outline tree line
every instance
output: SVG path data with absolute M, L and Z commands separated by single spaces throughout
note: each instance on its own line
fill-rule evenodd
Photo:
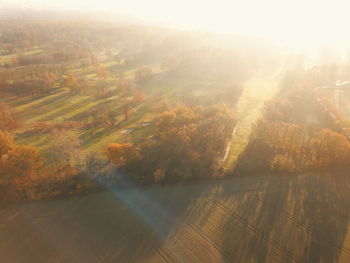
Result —
M 266 103 L 263 113 L 263 117 L 255 126 L 248 145 L 239 158 L 234 174 L 239 175 L 261 173 L 287 173 L 298 174 L 308 172 L 321 172 L 348 169 L 350 164 L 350 144 L 347 130 L 349 123 L 340 113 L 338 109 L 328 95 L 314 85 L 327 85 L 336 79 L 335 66 L 331 67 L 317 67 L 305 72 L 294 72 L 293 76 L 289 71 L 281 83 L 281 92 L 273 99 Z M 320 73 L 326 74 L 319 78 Z
M 107 155 L 109 160 L 136 181 L 146 184 L 161 183 L 169 183 L 200 178 L 209 178 L 220 173 L 221 162 L 228 142 L 231 138 L 233 128 L 235 124 L 235 119 L 226 105 L 217 105 L 209 107 L 198 107 L 192 108 L 183 106 L 174 108 L 164 112 L 159 116 L 156 127 L 156 131 L 151 139 L 138 145 L 130 143 L 112 143 L 107 148 Z

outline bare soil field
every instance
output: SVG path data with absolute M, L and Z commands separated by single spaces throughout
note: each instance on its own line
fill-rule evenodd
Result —
M 268 176 L 226 179 L 221 181 L 209 181 L 185 185 L 152 187 L 143 189 L 127 190 L 109 189 L 102 193 L 64 200 L 30 202 L 0 208 L 0 250 L 2 262 L 171 262 L 338 262 L 350 262 L 350 236 L 349 232 L 350 210 L 350 195 L 348 182 L 343 178 L 329 180 L 325 177 L 310 175 L 294 177 L 287 176 L 273 177 Z

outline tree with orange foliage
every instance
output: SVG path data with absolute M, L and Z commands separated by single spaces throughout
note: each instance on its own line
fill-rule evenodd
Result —
M 33 124 L 32 132 L 33 131 L 35 133 L 46 133 L 52 130 L 53 127 L 47 122 L 37 122 Z
M 67 130 L 52 130 L 50 136 L 51 146 L 49 152 L 55 160 L 57 165 L 64 163 L 70 166 L 73 160 L 79 157 L 80 152 L 80 148 L 81 142 L 78 136 L 71 131 Z
M 75 76 L 71 75 L 68 75 L 67 78 L 64 79 L 64 83 L 65 87 L 66 87 L 71 90 L 71 91 L 76 92 L 80 90 L 80 86 Z
M 153 174 L 154 180 L 156 183 L 163 181 L 166 175 L 165 172 L 165 170 L 160 168 L 161 169 L 157 169 Z
M 7 104 L 3 103 L 0 102 L 0 129 L 5 129 L 3 130 L 15 128 L 17 125 L 18 124 L 16 119 L 15 119 L 14 115 L 11 110 L 11 109 Z
M 250 172 L 272 171 L 276 172 L 293 173 L 297 173 L 315 171 L 322 171 L 340 168 L 349 167 L 350 159 L 350 143 L 345 136 L 329 129 L 315 130 L 308 130 L 298 125 L 281 122 L 277 122 L 262 121 L 258 125 L 252 138 L 245 151 L 241 156 L 237 166 L 239 171 Z
M 39 151 L 35 147 L 29 146 L 16 146 L 9 154 L 8 161 L 10 173 L 18 177 L 26 177 L 36 175 L 37 173 L 43 165 L 43 159 Z
M 96 72 L 97 76 L 101 79 L 106 79 L 108 75 L 108 71 L 104 68 L 100 66 L 96 67 Z
M 19 65 L 19 61 L 18 57 L 15 56 L 11 58 L 11 66 L 14 67 L 18 67 Z
M 147 184 L 158 183 L 162 181 L 171 182 L 176 182 L 193 177 L 210 177 L 217 171 L 221 163 L 222 158 L 228 142 L 232 135 L 233 127 L 235 122 L 231 112 L 226 105 L 217 105 L 216 106 L 205 108 L 200 107 L 196 108 L 182 107 L 173 108 L 161 114 L 158 119 L 156 126 L 157 128 L 152 140 L 146 141 L 139 146 L 139 159 L 131 163 L 118 160 L 131 175 L 139 175 L 137 179 Z
M 310 152 L 312 152 L 315 157 L 317 161 L 317 165 L 319 169 L 325 169 L 339 167 L 343 167 L 349 165 L 350 161 L 350 142 L 345 136 L 334 131 L 329 129 L 323 129 L 315 134 L 312 138 L 310 144 Z
M 134 160 L 137 155 L 137 154 L 136 150 L 133 144 L 129 143 L 113 143 L 107 146 L 107 155 L 108 159 L 116 165 L 118 166 L 122 166 L 128 163 L 132 160 Z
M 140 90 L 136 90 L 134 93 L 132 101 L 135 103 L 140 103 L 144 101 L 146 97 L 145 93 Z
M 13 138 L 8 132 L 0 130 L 0 159 L 2 155 L 6 154 L 12 150 L 15 146 L 13 139 Z
M 131 90 L 132 89 L 134 85 L 134 81 L 133 80 L 128 78 L 120 77 L 119 81 L 118 82 L 118 88 L 121 93 L 124 94 Z
M 103 79 L 101 79 L 96 82 L 96 97 L 101 97 L 99 98 L 106 97 L 110 92 L 110 83 Z
M 53 85 L 53 84 L 57 79 L 57 75 L 53 73 L 48 73 L 45 77 L 46 81 L 51 85 Z

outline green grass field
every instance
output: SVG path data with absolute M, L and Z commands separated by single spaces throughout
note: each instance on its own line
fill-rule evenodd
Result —
M 16 131 L 15 139 L 18 144 L 30 145 L 38 147 L 44 155 L 50 146 L 50 137 L 46 134 L 25 133 L 36 122 L 47 122 L 53 124 L 61 123 L 67 121 L 81 121 L 82 116 L 85 112 L 103 107 L 107 107 L 118 112 L 116 125 L 110 126 L 74 130 L 75 134 L 81 139 L 83 154 L 90 150 L 98 154 L 103 154 L 108 144 L 112 142 L 124 142 L 128 141 L 139 142 L 148 138 L 152 133 L 154 125 L 147 127 L 140 127 L 141 123 L 147 121 L 155 122 L 156 112 L 152 111 L 156 103 L 155 98 L 160 95 L 167 101 L 174 105 L 185 103 L 206 103 L 211 102 L 216 90 L 220 89 L 225 84 L 211 80 L 207 76 L 191 78 L 161 71 L 159 65 L 152 65 L 153 75 L 152 79 L 136 85 L 138 89 L 142 90 L 147 96 L 146 100 L 133 108 L 128 121 L 124 122 L 122 105 L 132 97 L 124 97 L 114 89 L 114 95 L 108 98 L 98 98 L 93 95 L 93 91 L 88 93 L 74 94 L 65 89 L 58 89 L 50 94 L 39 97 L 10 98 L 4 99 L 14 110 L 23 122 L 23 126 Z M 262 107 L 265 101 L 273 96 L 276 90 L 276 82 L 257 78 L 249 81 L 245 84 L 243 94 L 238 101 L 237 105 L 233 106 L 233 110 L 239 121 L 237 129 L 232 139 L 232 143 L 225 161 L 224 167 L 228 170 L 233 167 L 239 155 L 244 149 L 248 142 L 252 126 L 260 116 Z M 117 83 L 119 72 L 123 72 L 124 76 L 133 78 L 140 65 L 120 65 L 114 60 L 102 60 L 100 65 L 109 70 L 108 80 Z M 91 67 L 82 68 L 79 62 L 70 64 L 68 68 L 69 74 L 84 76 L 89 79 L 96 78 L 96 74 Z M 133 133 L 123 136 L 122 131 L 129 128 L 135 129 Z M 11 59 L 11 55 L 0 57 L 0 61 L 4 62 Z M 26 52 L 32 54 L 41 52 L 40 48 Z M 118 72 L 113 71 L 114 67 L 118 67 Z
M 38 122 L 59 123 L 65 121 L 79 121 L 83 113 L 89 110 L 104 106 L 116 108 L 120 108 L 125 98 L 121 98 L 119 94 L 106 99 L 98 99 L 93 96 L 80 94 L 78 95 L 73 95 L 63 89 L 56 93 L 36 99 L 31 98 L 17 99 L 7 101 L 14 109 L 17 114 L 23 119 L 26 120 L 24 129 L 29 128 L 33 123 Z M 125 122 L 121 122 L 123 118 L 121 109 L 118 119 L 121 124 L 110 127 L 98 128 L 93 128 L 75 131 L 82 141 L 82 145 L 85 150 L 100 150 L 113 141 L 122 141 L 129 140 L 131 136 L 121 135 L 121 131 L 126 128 L 134 127 L 139 129 L 134 133 L 140 133 L 140 129 L 145 130 L 145 134 L 150 127 L 139 128 L 142 121 L 147 121 L 153 118 L 149 103 L 145 102 L 132 109 L 129 120 Z M 24 136 L 18 135 L 16 138 L 18 143 L 23 144 L 27 144 L 36 146 L 42 149 L 49 144 L 45 142 L 46 134 L 30 134 L 29 136 L 25 135 Z
M 350 243 L 349 224 L 350 214 L 349 203 L 350 199 L 349 184 L 343 178 L 328 180 L 324 177 L 311 176 L 277 177 L 259 177 L 239 178 L 213 182 L 204 182 L 179 186 L 166 186 L 124 191 L 112 189 L 104 193 L 64 200 L 31 202 L 26 204 L 4 207 L 0 209 L 0 250 L 3 262 L 204 262 L 266 262 L 271 263 L 302 262 L 306 263 L 327 262 L 350 262 Z
M 108 144 L 112 142 L 139 142 L 150 137 L 154 128 L 154 123 L 146 127 L 141 127 L 142 122 L 151 121 L 155 122 L 157 113 L 153 109 L 158 102 L 154 100 L 161 94 L 164 99 L 169 101 L 175 105 L 183 102 L 183 98 L 182 94 L 186 91 L 198 89 L 205 87 L 205 83 L 189 79 L 176 77 L 160 71 L 159 67 L 153 66 L 154 77 L 150 80 L 136 85 L 137 88 L 143 91 L 146 95 L 146 100 L 138 104 L 132 108 L 128 121 L 124 121 L 122 106 L 125 102 L 133 98 L 123 96 L 115 90 L 113 96 L 106 98 L 98 98 L 90 93 L 73 94 L 65 89 L 59 89 L 50 94 L 37 97 L 25 97 L 21 98 L 11 97 L 2 100 L 10 105 L 23 122 L 23 126 L 16 131 L 15 139 L 18 144 L 30 145 L 38 147 L 44 155 L 50 146 L 50 138 L 47 134 L 25 133 L 25 131 L 31 128 L 34 123 L 41 122 L 45 122 L 53 124 L 61 123 L 65 121 L 81 121 L 82 115 L 87 111 L 96 109 L 100 107 L 106 107 L 116 110 L 119 114 L 115 125 L 102 127 L 74 130 L 74 133 L 80 138 L 82 145 L 82 154 L 88 151 L 92 151 L 98 154 L 103 154 Z M 125 74 L 131 77 L 134 75 L 136 68 L 128 68 Z M 122 134 L 122 131 L 131 127 L 135 131 L 127 135 Z M 95 77 L 95 75 L 81 70 L 79 74 L 85 74 L 90 77 Z M 112 79 L 116 77 L 111 76 Z
M 277 81 L 266 80 L 258 79 L 253 79 L 245 83 L 243 93 L 234 109 L 234 113 L 238 115 L 238 122 L 236 131 L 233 136 L 231 146 L 226 160 L 223 166 L 227 169 L 232 169 L 236 161 L 241 153 L 243 152 L 249 141 L 253 126 L 262 115 L 263 106 L 266 101 L 274 97 L 274 96 L 278 90 Z

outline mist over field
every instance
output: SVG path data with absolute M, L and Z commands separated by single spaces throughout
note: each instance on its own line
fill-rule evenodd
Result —
M 0 246 L 1 262 L 227 262 L 302 262 L 350 262 L 349 224 L 350 212 L 350 45 L 346 27 L 350 21 L 347 1 L 279 1 L 275 0 L 161 1 L 108 1 L 2 0 L 0 4 Z

